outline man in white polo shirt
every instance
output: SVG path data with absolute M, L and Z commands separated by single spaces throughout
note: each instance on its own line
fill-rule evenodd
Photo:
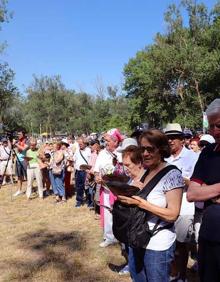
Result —
M 186 281 L 186 273 L 188 258 L 188 243 L 190 238 L 189 233 L 191 227 L 192 229 L 193 221 L 194 217 L 195 207 L 194 203 L 188 202 L 186 198 L 186 193 L 190 178 L 193 172 L 195 164 L 198 158 L 197 154 L 191 150 L 187 149 L 184 145 L 184 135 L 181 126 L 177 123 L 172 123 L 167 125 L 164 131 L 168 138 L 171 150 L 171 155 L 166 161 L 171 164 L 175 165 L 180 170 L 185 181 L 185 190 L 183 196 L 180 214 L 175 224 L 177 239 L 176 252 L 178 255 L 175 260 L 177 269 L 177 273 L 175 273 L 174 277 L 178 272 L 179 281 Z

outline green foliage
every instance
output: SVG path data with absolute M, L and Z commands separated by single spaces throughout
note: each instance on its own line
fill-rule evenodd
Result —
M 183 0 L 180 6 L 170 5 L 165 15 L 165 20 L 167 24 L 167 33 L 162 35 L 158 33 L 155 38 L 155 42 L 151 46 L 147 46 L 144 50 L 137 52 L 135 58 L 130 59 L 124 69 L 125 81 L 124 87 L 128 94 L 132 99 L 134 104 L 132 108 L 132 123 L 134 124 L 147 119 L 151 126 L 162 127 L 166 122 L 178 121 L 184 126 L 195 128 L 202 126 L 202 112 L 210 101 L 219 96 L 220 88 L 220 36 L 219 32 L 220 24 L 220 7 L 219 2 L 209 13 L 204 4 L 195 4 L 195 2 L 190 0 Z M 182 9 L 185 9 L 188 14 L 188 25 L 183 27 Z
M 20 102 L 18 91 L 16 87 L 14 86 L 13 81 L 14 77 L 14 73 L 8 66 L 8 64 L 4 63 L 5 64 L 0 64 L 0 122 L 4 124 L 4 126 L 10 129 L 14 129 L 13 128 L 18 126 L 21 120 L 18 119 L 18 105 Z
M 2 28 L 2 26 L 3 24 L 9 21 L 12 17 L 12 13 L 9 13 L 8 9 L 7 8 L 8 0 L 0 0 L 0 32 Z M 1 42 L 0 45 L 0 54 L 2 53 L 6 46 L 7 45 L 6 42 Z
M 119 127 L 125 131 L 129 130 L 129 105 L 126 98 L 122 95 L 118 95 L 118 89 L 115 87 L 108 87 L 109 97 L 105 98 L 100 96 L 94 97 L 86 93 L 77 93 L 71 90 L 67 90 L 64 86 L 59 76 L 49 77 L 45 76 L 39 78 L 34 75 L 34 81 L 27 90 L 27 96 L 24 102 L 25 106 L 25 124 L 29 132 L 34 132 L 39 133 L 41 128 L 41 132 L 49 132 L 53 134 L 57 131 L 79 134 L 84 133 L 88 133 L 93 131 L 100 132 L 108 129 L 111 127 Z

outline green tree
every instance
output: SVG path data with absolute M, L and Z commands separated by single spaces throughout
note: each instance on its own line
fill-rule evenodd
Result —
M 10 130 L 14 129 L 19 123 L 20 121 L 15 118 L 17 112 L 18 114 L 18 107 L 16 108 L 17 103 L 19 100 L 19 94 L 17 89 L 14 85 L 13 83 L 14 77 L 14 72 L 9 68 L 8 64 L 4 63 L 5 64 L 0 64 L 0 123 L 1 123 Z
M 167 24 L 167 33 L 162 35 L 158 33 L 153 44 L 138 52 L 135 58 L 132 58 L 125 67 L 124 71 L 125 77 L 125 89 L 133 102 L 132 121 L 134 123 L 147 119 L 151 126 L 162 127 L 165 122 L 179 121 L 183 126 L 189 126 L 194 128 L 201 127 L 202 117 L 202 112 L 205 108 L 206 104 L 219 95 L 220 59 L 220 52 L 219 46 L 220 42 L 219 33 L 219 3 L 209 13 L 204 4 L 195 4 L 195 2 L 190 0 L 183 0 L 180 6 L 170 5 L 165 15 L 165 20 Z M 184 27 L 182 13 L 184 8 L 188 15 L 188 24 Z
M 12 18 L 12 13 L 9 12 L 7 8 L 8 0 L 0 0 L 0 32 L 2 29 L 2 25 L 7 22 Z M 6 46 L 6 42 L 0 42 L 0 53 L 4 50 Z

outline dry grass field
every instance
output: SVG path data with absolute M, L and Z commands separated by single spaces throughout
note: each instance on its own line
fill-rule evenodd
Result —
M 73 207 L 75 198 L 69 199 L 67 203 L 62 205 L 54 204 L 54 199 L 51 195 L 43 200 L 36 198 L 28 201 L 24 195 L 14 198 L 10 196 L 16 191 L 16 186 L 4 186 L 0 191 L 0 275 L 0 281 L 28 281 L 49 282 L 76 281 L 91 282 L 95 281 L 112 282 L 129 282 L 132 280 L 127 276 L 120 276 L 109 269 L 109 263 L 117 265 L 123 264 L 125 261 L 121 255 L 119 245 L 112 246 L 104 249 L 99 247 L 99 244 L 102 239 L 102 232 L 99 224 L 99 220 L 95 220 L 94 212 L 89 210 L 85 207 L 77 209 Z M 189 281 L 196 281 L 194 276 L 191 277 Z
M 119 265 L 125 262 L 124 258 L 120 256 L 120 249 L 118 245 L 106 248 L 100 248 L 99 244 L 102 239 L 102 232 L 99 224 L 99 220 L 95 220 L 93 211 L 90 211 L 85 207 L 77 209 L 73 207 L 75 199 L 71 199 L 65 204 L 60 205 L 54 204 L 54 198 L 50 196 L 43 200 L 37 198 L 28 201 L 24 195 L 12 199 L 10 194 L 16 192 L 16 187 L 10 186 L 4 186 L 0 191 L 0 274 L 0 281 L 71 281 L 82 281 L 86 282 L 93 281 L 131 281 L 129 277 L 121 277 L 116 273 L 111 271 L 108 266 L 109 263 Z

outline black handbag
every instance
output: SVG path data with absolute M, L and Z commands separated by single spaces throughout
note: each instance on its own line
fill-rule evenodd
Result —
M 121 201 L 116 201 L 113 206 L 113 212 L 112 210 L 113 218 L 113 233 L 116 238 L 121 242 L 126 244 L 133 248 L 146 248 L 152 236 L 153 236 L 163 229 L 172 227 L 174 223 L 170 223 L 162 227 L 158 227 L 161 221 L 159 218 L 152 230 L 151 231 L 149 227 L 148 220 L 152 217 L 151 213 L 136 206 L 129 206 L 120 202 Z M 143 189 L 139 191 L 136 195 L 146 199 L 149 194 L 157 184 L 167 173 L 173 169 L 177 169 L 176 166 L 170 165 L 164 168 L 155 175 L 147 184 Z M 147 173 L 142 177 L 141 182 L 144 182 L 144 180 L 147 175 Z

